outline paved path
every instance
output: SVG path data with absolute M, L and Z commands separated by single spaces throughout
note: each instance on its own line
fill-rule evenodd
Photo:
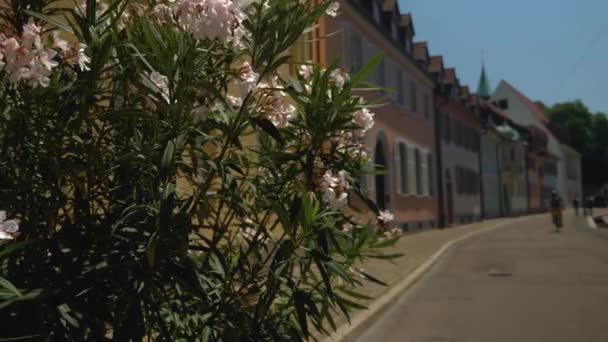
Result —
M 567 216 L 565 230 L 559 234 L 553 233 L 548 217 L 535 216 L 483 235 L 474 237 L 451 249 L 425 277 L 405 294 L 355 341 L 457 342 L 539 342 L 608 341 L 608 234 L 604 231 L 587 229 L 584 219 Z

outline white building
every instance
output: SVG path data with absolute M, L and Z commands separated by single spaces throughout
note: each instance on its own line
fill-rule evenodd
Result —
M 513 121 L 523 126 L 533 125 L 544 131 L 548 137 L 548 152 L 557 158 L 556 183 L 557 188 L 552 190 L 557 190 L 562 197 L 566 201 L 565 205 L 571 205 L 573 197 L 569 196 L 579 196 L 582 192 L 582 176 L 580 162 L 580 155 L 570 147 L 562 144 L 549 129 L 547 125 L 549 122 L 541 108 L 506 81 L 502 80 L 499 84 L 492 96 L 492 101 L 502 102 L 507 108 L 504 109 Z

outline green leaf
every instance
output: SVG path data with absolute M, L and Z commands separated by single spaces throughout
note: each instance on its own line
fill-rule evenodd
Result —
M 367 280 L 372 282 L 378 284 L 385 286 L 389 286 L 386 283 L 372 276 L 371 275 L 360 270 L 358 272 Z
M 382 60 L 383 56 L 383 53 L 378 53 L 357 73 L 351 77 L 351 84 L 356 85 L 367 78 L 378 66 Z
M 278 130 L 271 121 L 267 120 L 268 119 L 251 118 L 252 122 L 268 134 L 274 139 L 281 144 L 284 144 L 284 140 Z
M 69 306 L 67 304 L 63 304 L 57 307 L 61 316 L 65 321 L 71 325 L 76 328 L 79 328 L 79 323 L 75 318 L 70 315 L 71 310 Z
M 45 15 L 45 14 L 34 12 L 29 10 L 25 10 L 25 12 L 31 16 L 39 19 L 55 26 L 56 27 L 69 33 L 73 33 L 73 32 L 72 28 L 59 20 L 50 16 Z
M 296 290 L 294 294 L 294 302 L 299 325 L 305 337 L 309 336 L 307 318 L 305 307 L 305 301 L 304 296 L 307 295 L 300 290 Z
M 18 297 L 22 297 L 22 295 L 20 291 L 10 282 L 6 279 L 0 276 L 0 286 L 1 286 L 13 293 L 14 295 Z

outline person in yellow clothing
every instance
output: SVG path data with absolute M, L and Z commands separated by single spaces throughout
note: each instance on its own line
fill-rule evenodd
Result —
M 551 211 L 553 222 L 556 227 L 556 231 L 560 231 L 559 230 L 562 226 L 563 222 L 562 213 L 562 200 L 558 193 L 554 190 L 552 193 L 551 198 Z

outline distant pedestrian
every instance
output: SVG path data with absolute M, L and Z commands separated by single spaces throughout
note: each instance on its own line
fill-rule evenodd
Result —
M 593 214 L 593 210 L 594 202 L 593 197 L 590 196 L 585 199 L 585 215 L 588 216 L 592 216 Z
M 577 197 L 575 197 L 573 201 L 573 205 L 575 212 L 575 216 L 578 216 L 579 206 L 580 205 L 579 201 Z

